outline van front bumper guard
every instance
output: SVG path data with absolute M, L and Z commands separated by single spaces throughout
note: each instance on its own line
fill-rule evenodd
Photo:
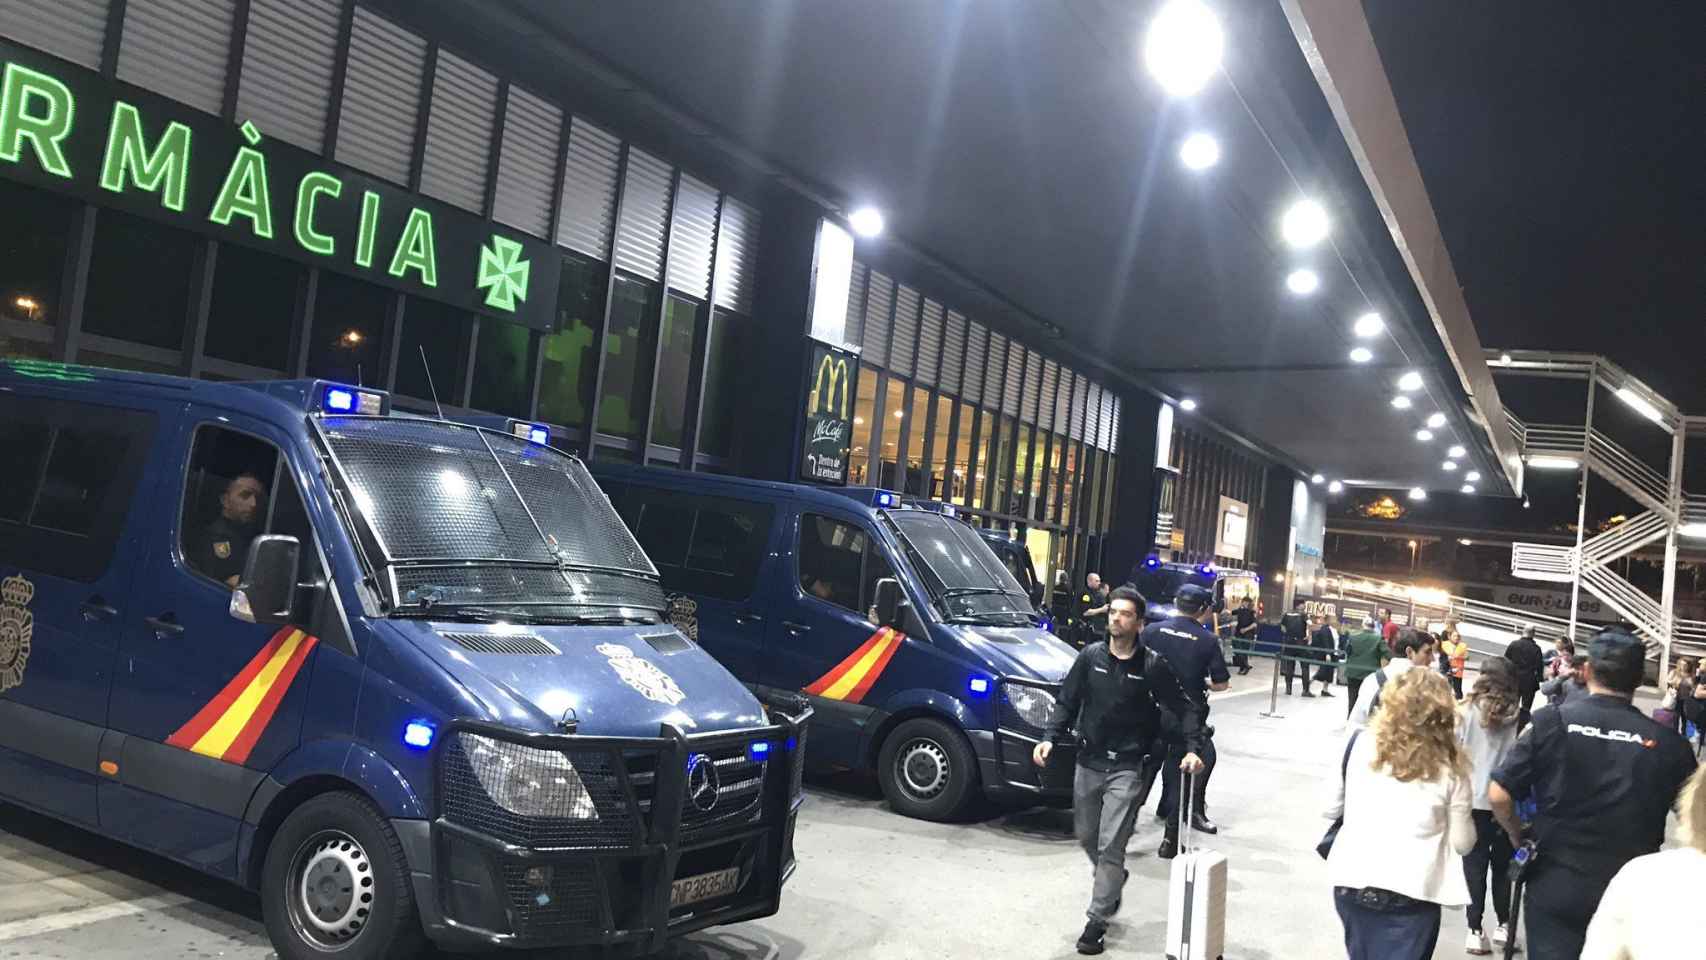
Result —
M 997 692 L 997 727 L 991 745 L 991 755 L 980 755 L 986 790 L 992 794 L 1044 803 L 1070 802 L 1077 749 L 1073 744 L 1058 744 L 1053 748 L 1048 765 L 1039 769 L 1032 760 L 1034 747 L 1045 737 L 1045 729 L 1022 714 L 1013 703 L 1012 691 L 1017 688 L 1032 688 L 1057 699 L 1061 688 L 1059 683 L 1049 683 L 1020 678 L 1005 678 L 1000 681 Z
M 794 869 L 793 835 L 799 806 L 809 708 L 802 699 L 778 698 L 767 704 L 774 725 L 693 736 L 665 724 L 657 737 L 608 737 L 530 733 L 483 722 L 453 721 L 442 736 L 435 760 L 438 816 L 429 824 L 429 870 L 415 866 L 417 895 L 429 933 L 443 943 L 507 947 L 628 946 L 636 956 L 657 952 L 671 938 L 707 927 L 771 915 L 779 909 L 781 889 Z M 495 768 L 506 772 L 496 785 L 502 806 L 474 767 L 477 750 L 489 781 Z M 515 807 L 558 815 L 534 816 L 515 812 Z

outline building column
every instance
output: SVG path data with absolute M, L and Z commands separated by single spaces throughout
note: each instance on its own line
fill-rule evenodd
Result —
M 1152 550 L 1155 533 L 1155 472 L 1153 468 L 1157 458 L 1158 426 L 1161 404 L 1157 398 L 1147 393 L 1121 394 L 1118 463 L 1112 493 L 1112 522 L 1105 541 L 1104 560 L 1109 578 L 1121 583 Z

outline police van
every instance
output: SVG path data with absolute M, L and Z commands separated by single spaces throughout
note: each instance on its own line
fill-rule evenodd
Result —
M 763 705 L 707 653 L 667 623 L 660 576 L 579 461 L 520 434 L 391 414 L 385 393 L 321 381 L 214 383 L 27 361 L 0 361 L 0 435 L 9 465 L 0 480 L 0 797 L 258 890 L 268 932 L 281 958 L 410 956 L 423 937 L 453 947 L 597 944 L 650 953 L 684 931 L 773 914 L 792 864 L 806 708 L 796 701 Z
M 1213 594 L 1213 606 L 1223 634 L 1230 621 L 1229 612 L 1235 609 L 1247 599 L 1254 603 L 1260 600 L 1260 576 L 1253 571 L 1219 567 L 1213 564 L 1191 564 L 1165 561 L 1151 555 L 1134 567 L 1129 578 L 1148 602 L 1145 616 L 1147 622 L 1156 622 L 1178 615 L 1172 601 L 1180 587 L 1189 584 L 1205 587 Z
M 1030 756 L 1049 719 L 1060 683 L 1075 658 L 1072 650 L 1040 627 L 1029 596 L 971 526 L 938 512 L 903 503 L 897 493 L 864 487 L 827 488 L 595 462 L 593 472 L 662 574 L 673 622 L 761 695 L 803 694 L 813 708 L 811 764 L 875 771 L 889 805 L 902 814 L 929 819 L 950 819 L 980 795 L 1002 800 L 1055 801 L 1067 798 L 1069 788 L 1042 782 Z

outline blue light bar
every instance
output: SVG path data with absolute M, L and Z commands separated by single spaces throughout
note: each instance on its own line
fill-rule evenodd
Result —
M 513 436 L 536 444 L 545 445 L 550 442 L 550 432 L 548 427 L 542 424 L 511 419 L 507 421 L 508 432 Z
M 791 736 L 785 741 L 784 748 L 785 750 L 790 752 L 796 749 L 798 745 L 796 738 Z
M 339 387 L 328 387 L 325 391 L 323 399 L 323 406 L 328 412 L 345 413 L 353 412 L 356 408 L 356 397 L 353 391 Z
M 767 758 L 771 748 L 771 744 L 766 741 L 756 741 L 749 744 L 747 750 L 749 757 L 755 761 L 761 761 Z
M 900 504 L 900 498 L 898 494 L 887 491 L 877 491 L 874 497 L 874 505 L 879 508 L 897 508 Z
M 968 684 L 968 688 L 971 694 L 975 696 L 985 696 L 989 693 L 991 685 L 989 678 L 975 676 L 970 678 Z
M 1158 557 L 1150 556 L 1145 561 L 1145 566 L 1152 568 L 1159 567 L 1161 562 Z
M 1206 576 L 1215 576 L 1215 567 L 1211 564 L 1205 564 L 1199 567 L 1199 572 Z
M 415 720 L 407 723 L 403 736 L 403 741 L 407 746 L 417 749 L 427 749 L 432 745 L 435 735 L 435 728 L 431 723 L 421 720 Z

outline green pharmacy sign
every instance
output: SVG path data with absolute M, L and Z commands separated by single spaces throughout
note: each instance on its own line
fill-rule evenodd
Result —
M 235 127 L 164 98 L 7 41 L 0 41 L 0 175 L 240 244 L 547 331 L 554 324 L 557 276 L 555 253 L 546 241 L 500 228 L 487 219 L 326 161 L 317 155 L 269 138 L 253 121 Z

